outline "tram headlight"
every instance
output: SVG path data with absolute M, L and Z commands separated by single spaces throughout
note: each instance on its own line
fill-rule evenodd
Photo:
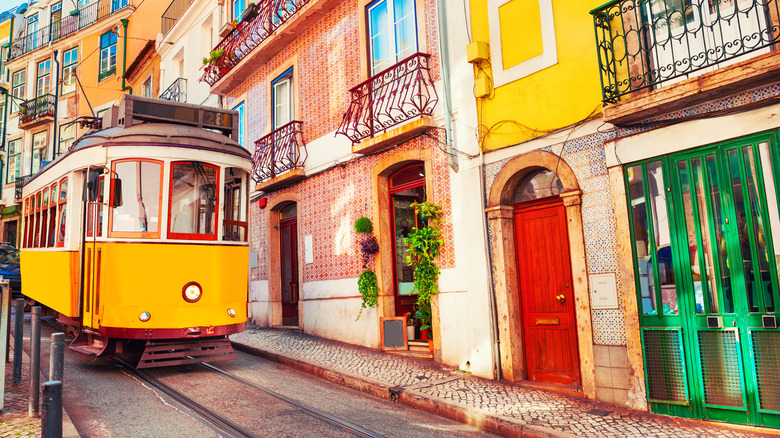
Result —
M 236 313 L 234 309 L 230 308 L 228 308 L 227 311 L 228 315 L 232 318 L 235 317 Z
M 201 298 L 202 294 L 202 289 L 200 285 L 196 282 L 188 282 L 183 288 L 182 294 L 185 301 L 192 303 L 197 302 Z
M 141 312 L 139 316 L 139 320 L 143 322 L 146 322 L 150 320 L 151 316 L 149 312 Z

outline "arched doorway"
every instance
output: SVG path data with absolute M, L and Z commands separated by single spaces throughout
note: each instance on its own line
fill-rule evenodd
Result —
M 278 209 L 279 244 L 281 292 L 282 316 L 282 326 L 299 326 L 298 303 L 299 290 L 298 261 L 297 218 L 297 203 L 289 202 Z
M 580 386 L 579 358 L 577 348 L 577 335 L 566 212 L 561 196 L 563 185 L 554 172 L 544 168 L 537 168 L 528 172 L 518 183 L 512 200 L 517 257 L 520 310 L 522 321 L 526 378 L 532 381 Z
M 422 202 L 426 201 L 425 168 L 423 162 L 413 162 L 408 164 L 391 174 L 388 179 L 388 190 L 390 197 L 391 232 L 393 237 L 393 266 L 395 302 L 395 316 L 402 315 L 407 312 L 414 313 L 414 305 L 417 300 L 417 295 L 413 293 L 414 288 L 412 268 L 407 265 L 406 260 L 407 252 L 404 240 L 412 229 L 421 227 L 420 219 L 415 213 L 412 204 L 416 202 Z

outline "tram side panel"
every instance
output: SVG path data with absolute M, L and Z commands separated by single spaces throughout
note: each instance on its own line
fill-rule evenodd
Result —
M 21 250 L 21 258 L 25 261 L 21 265 L 21 274 L 23 279 L 23 294 L 28 297 L 66 316 L 74 318 L 79 317 L 79 251 L 49 251 Z
M 182 244 L 126 243 L 111 242 L 97 244 L 102 253 L 100 272 L 100 289 L 98 321 L 101 331 L 115 329 L 124 331 L 130 337 L 135 337 L 150 329 L 179 329 L 193 327 L 220 327 L 246 323 L 247 318 L 246 305 L 248 278 L 248 247 L 211 244 Z M 183 295 L 184 286 L 196 281 L 201 288 L 202 294 L 199 300 L 193 303 L 186 301 Z M 151 317 L 144 323 L 138 316 L 143 312 L 148 312 Z M 229 309 L 234 310 L 234 316 L 230 316 Z

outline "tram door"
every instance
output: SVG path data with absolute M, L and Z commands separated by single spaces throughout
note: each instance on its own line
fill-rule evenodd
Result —
M 285 326 L 299 326 L 298 303 L 299 292 L 298 269 L 297 213 L 297 204 L 291 203 L 280 210 L 279 215 L 281 277 L 282 305 L 282 324 Z
M 94 189 L 97 195 L 95 199 L 87 201 L 85 218 L 84 267 L 84 276 L 83 323 L 85 327 L 98 328 L 100 321 L 100 293 L 101 265 L 103 257 L 103 249 L 99 242 L 103 237 L 102 229 L 103 222 L 104 176 L 100 175 L 97 179 L 97 185 Z
M 684 213 L 676 218 L 676 246 L 680 261 L 678 265 L 688 292 L 685 302 L 680 302 L 683 315 L 683 345 L 692 372 L 690 381 L 694 406 L 702 419 L 780 427 L 780 381 L 777 377 L 780 346 L 780 332 L 777 328 L 778 268 L 780 261 L 780 220 L 769 139 L 746 139 L 701 151 L 673 156 L 670 164 L 676 210 Z

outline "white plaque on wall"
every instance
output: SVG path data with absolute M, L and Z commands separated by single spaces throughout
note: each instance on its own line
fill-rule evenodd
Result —
M 304 258 L 306 264 L 313 264 L 313 244 L 312 235 L 304 235 Z
M 591 307 L 594 309 L 618 309 L 618 304 L 616 282 L 616 277 L 614 273 L 607 273 L 605 274 L 591 274 L 589 278 L 591 297 Z

